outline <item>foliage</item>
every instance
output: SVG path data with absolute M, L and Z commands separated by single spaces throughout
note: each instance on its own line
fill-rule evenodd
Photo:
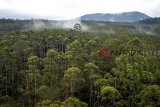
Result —
M 145 33 L 137 33 L 132 25 L 125 23 L 107 23 L 100 22 L 104 27 L 99 27 L 95 25 L 99 22 L 81 22 L 91 26 L 100 32 L 81 32 L 65 29 L 55 29 L 25 30 L 21 27 L 17 28 L 17 26 L 24 26 L 27 22 L 31 24 L 33 20 L 24 21 L 7 19 L 9 20 L 1 19 L 0 31 L 0 107 L 107 107 L 111 106 L 124 107 L 141 107 L 147 106 L 156 107 L 160 107 L 160 65 L 160 57 L 157 53 L 148 55 L 138 54 L 124 53 L 117 55 L 109 55 L 108 60 L 102 57 L 97 53 L 105 48 L 109 48 L 109 50 L 115 50 L 119 51 L 123 50 L 128 51 L 134 50 L 139 52 L 143 50 L 148 51 L 160 51 L 160 39 L 159 34 L 149 35 Z M 109 33 L 110 25 L 116 32 Z M 50 23 L 48 21 L 42 20 L 46 23 Z M 147 28 L 149 25 L 144 26 L 140 25 Z

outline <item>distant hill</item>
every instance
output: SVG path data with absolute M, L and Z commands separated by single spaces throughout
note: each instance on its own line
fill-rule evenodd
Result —
M 111 14 L 105 13 L 107 14 L 102 13 L 88 14 L 80 17 L 81 20 L 85 20 L 96 21 L 103 21 L 118 22 L 134 22 L 142 20 L 149 18 L 151 18 L 151 17 L 145 14 L 140 12 L 135 11 L 133 12 L 125 12 L 121 13 Z
M 146 19 L 139 21 L 139 23 L 148 24 L 160 24 L 160 18 L 148 18 L 150 19 Z

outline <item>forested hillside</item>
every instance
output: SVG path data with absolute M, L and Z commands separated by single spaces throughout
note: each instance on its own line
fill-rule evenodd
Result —
M 156 17 L 158 18 L 150 18 L 140 21 L 140 23 L 151 24 L 160 24 L 160 18 Z
M 160 107 L 160 36 L 158 33 L 154 34 L 149 34 L 137 32 L 133 32 L 127 29 L 112 33 L 100 32 L 82 32 L 66 29 L 52 29 L 32 30 L 22 29 L 21 27 L 11 31 L 8 29 L 4 30 L 6 24 L 1 24 L 0 27 L 1 31 L 0 38 L 0 107 Z M 144 54 L 123 54 L 115 56 L 111 56 L 107 59 L 98 54 L 103 48 L 107 48 L 118 51 L 125 50 L 127 51 L 134 50 L 138 52 L 143 50 L 151 52 L 156 50 L 156 54 L 142 55 Z M 14 24 L 20 25 L 11 20 L 9 27 L 16 25 Z M 118 26 L 116 27 L 117 22 L 114 27 L 118 29 Z M 89 24 L 92 22 L 85 22 Z M 94 26 L 95 29 L 98 26 Z M 24 24 L 25 22 L 20 22 Z M 110 23 L 111 27 L 112 23 Z

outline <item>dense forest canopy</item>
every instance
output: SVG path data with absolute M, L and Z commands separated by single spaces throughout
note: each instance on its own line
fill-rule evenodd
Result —
M 160 38 L 159 29 L 155 30 L 151 29 L 153 33 L 148 33 L 137 31 L 133 31 L 133 28 L 141 26 L 145 27 L 145 24 L 136 24 L 136 25 L 125 23 L 93 22 L 87 21 L 82 22 L 82 30 L 84 23 L 89 26 L 93 26 L 93 30 L 91 32 L 87 31 L 77 31 L 70 29 L 59 29 L 53 28 L 47 29 L 47 28 L 35 30 L 27 29 L 27 26 L 32 25 L 32 20 L 23 20 L 1 19 L 0 22 L 0 107 L 160 107 L 160 55 L 147 55 L 137 54 L 133 55 L 129 54 L 123 54 L 115 56 L 111 56 L 107 59 L 99 55 L 98 53 L 105 48 L 116 50 L 122 50 L 130 51 L 128 50 L 143 51 L 141 50 L 150 51 L 155 51 L 160 52 Z M 117 32 L 111 33 L 107 33 L 106 30 L 112 27 Z M 146 27 L 156 28 L 160 25 L 146 25 Z M 93 32 L 96 28 L 98 32 Z M 99 26 L 103 24 L 103 27 Z

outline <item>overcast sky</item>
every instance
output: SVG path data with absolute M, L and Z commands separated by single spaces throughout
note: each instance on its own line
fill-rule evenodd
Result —
M 70 19 L 81 16 L 81 15 L 93 13 L 117 13 L 121 12 L 138 11 L 143 12 L 150 16 L 155 17 L 160 17 L 160 0 L 0 0 L 0 11 L 10 11 L 10 13 L 14 12 L 18 14 L 28 15 L 35 16 L 39 18 L 52 19 Z

